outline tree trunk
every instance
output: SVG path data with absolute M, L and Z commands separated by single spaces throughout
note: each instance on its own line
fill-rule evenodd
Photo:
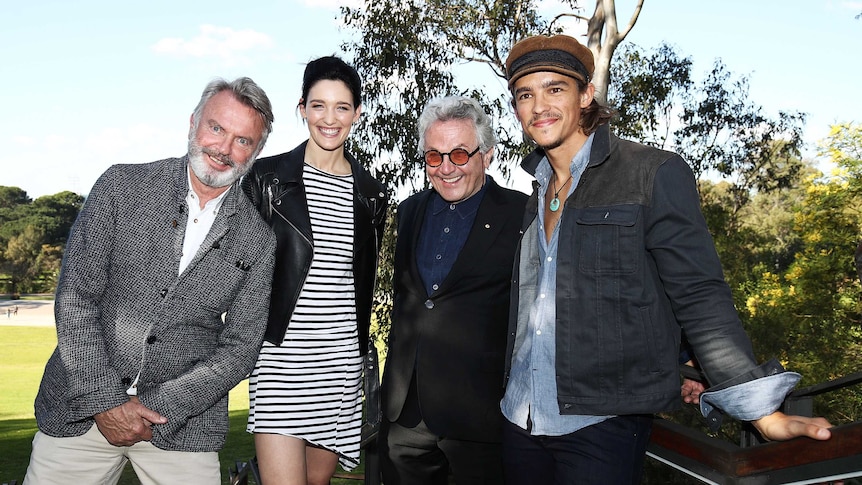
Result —
M 587 45 L 593 53 L 595 62 L 595 69 L 592 81 L 596 89 L 595 98 L 601 105 L 607 105 L 607 94 L 610 81 L 610 65 L 615 49 L 625 38 L 636 23 L 643 5 L 643 0 L 639 0 L 628 23 L 623 31 L 619 31 L 617 21 L 615 7 L 615 0 L 596 0 L 596 7 L 593 15 L 588 22 Z

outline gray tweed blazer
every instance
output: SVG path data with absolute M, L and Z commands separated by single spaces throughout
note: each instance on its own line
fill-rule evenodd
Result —
M 276 238 L 235 183 L 229 190 L 210 231 L 193 260 L 182 274 L 178 274 L 186 222 L 187 156 L 145 164 L 114 165 L 97 180 L 70 232 L 56 295 L 55 310 L 58 344 L 46 367 L 34 407 L 39 429 L 50 436 L 65 437 L 83 435 L 94 423 L 92 416 L 128 401 L 126 391 L 139 371 L 138 397 L 143 404 L 168 418 L 168 423 L 154 426 L 152 443 L 161 449 L 183 451 L 216 451 L 222 447 L 228 428 L 228 392 L 254 368 L 267 320 Z

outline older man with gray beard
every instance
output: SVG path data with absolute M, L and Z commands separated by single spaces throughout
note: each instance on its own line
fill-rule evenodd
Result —
M 146 164 L 116 165 L 106 170 L 92 189 L 70 233 L 57 290 L 55 309 L 58 345 L 47 364 L 35 405 L 38 427 L 25 484 L 86 483 L 117 483 L 125 464 L 131 460 L 141 484 L 220 484 L 218 454 L 228 430 L 228 392 L 252 370 L 265 328 L 276 238 L 235 182 L 252 166 L 271 129 L 273 118 L 267 95 L 249 78 L 232 81 L 216 80 L 207 86 L 190 120 L 189 155 Z

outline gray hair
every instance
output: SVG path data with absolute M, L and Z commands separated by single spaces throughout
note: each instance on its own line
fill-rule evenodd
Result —
M 420 155 L 424 153 L 426 132 L 433 123 L 438 121 L 461 120 L 470 120 L 473 124 L 479 144 L 480 152 L 485 153 L 497 143 L 491 119 L 485 112 L 477 101 L 471 98 L 462 96 L 446 96 L 432 99 L 427 103 L 418 120 L 419 150 Z
M 241 77 L 229 82 L 221 78 L 215 79 L 208 84 L 202 93 L 201 98 L 193 113 L 193 132 L 198 129 L 206 102 L 221 91 L 229 90 L 234 97 L 244 105 L 253 109 L 259 114 L 263 127 L 258 145 L 251 160 L 255 159 L 262 149 L 272 129 L 272 124 L 274 120 L 271 104 L 265 92 L 251 79 L 247 77 Z

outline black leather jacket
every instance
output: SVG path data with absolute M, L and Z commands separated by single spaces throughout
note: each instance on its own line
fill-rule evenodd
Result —
M 281 344 L 312 261 L 314 243 L 302 175 L 307 140 L 289 152 L 260 159 L 242 181 L 242 188 L 265 220 L 273 229 L 278 239 L 269 315 L 265 339 L 276 345 Z M 349 154 L 345 153 L 354 177 L 354 251 L 353 260 L 357 321 L 360 347 L 363 356 L 367 351 L 371 309 L 379 250 L 382 241 L 388 197 L 384 186 L 376 180 Z

